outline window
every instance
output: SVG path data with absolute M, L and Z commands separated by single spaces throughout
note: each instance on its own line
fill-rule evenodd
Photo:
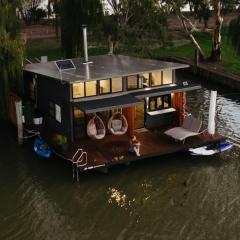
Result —
M 105 79 L 107 80 L 100 80 L 99 83 L 99 94 L 104 94 L 109 93 L 111 92 L 111 88 L 110 79 Z
M 162 74 L 159 70 L 159 72 L 153 72 L 152 75 L 151 82 L 151 86 L 154 86 L 152 87 L 157 86 L 163 85 L 162 84 Z
M 55 116 L 56 122 L 57 120 L 60 124 L 61 122 L 61 107 L 59 105 L 55 104 Z
M 171 106 L 171 95 L 164 95 L 166 96 L 151 97 L 149 101 L 149 111 L 154 111 L 170 108 Z
M 123 91 L 123 83 L 122 78 L 118 77 L 119 78 L 112 78 L 112 93 L 120 92 Z
M 97 81 L 88 81 L 90 82 L 85 82 L 85 88 L 87 98 L 89 96 L 96 96 L 97 94 Z
M 148 73 L 143 73 L 145 74 L 140 74 L 139 77 L 139 88 L 148 88 L 150 85 L 150 80 L 149 82 L 150 78 L 149 79 L 150 74 Z
M 132 76 L 127 77 L 127 89 L 130 90 L 138 89 L 138 76 L 136 75 Z
M 163 84 L 172 84 L 173 80 L 172 77 L 173 79 L 173 75 L 172 70 L 166 70 L 164 71 L 163 72 Z
M 49 113 L 50 117 L 51 117 L 60 123 L 61 123 L 61 107 L 59 105 L 52 103 L 54 102 L 49 102 Z
M 84 91 L 84 83 L 73 83 L 72 86 L 73 98 L 80 98 L 85 96 Z

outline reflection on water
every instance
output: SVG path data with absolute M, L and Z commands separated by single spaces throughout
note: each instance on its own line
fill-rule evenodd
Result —
M 8 240 L 49 239 L 55 240 L 76 239 L 171 239 L 240 239 L 240 179 L 239 175 L 240 169 L 239 148 L 237 147 L 226 153 L 209 157 L 196 157 L 185 154 L 163 157 L 133 164 L 128 167 L 118 167 L 111 169 L 109 174 L 105 175 L 93 172 L 81 175 L 79 184 L 71 180 L 71 166 L 58 159 L 50 160 L 41 160 L 34 155 L 30 144 L 23 147 L 18 147 L 13 134 L 9 134 L 8 129 L 1 125 L 1 133 L 0 190 L 1 194 L 0 203 L 0 239 Z M 240 95 L 227 92 L 222 93 L 223 89 L 218 89 L 217 130 L 221 133 L 232 138 L 236 142 L 240 142 Z M 205 124 L 207 123 L 210 90 L 205 88 L 188 94 L 188 111 L 197 116 L 202 117 Z

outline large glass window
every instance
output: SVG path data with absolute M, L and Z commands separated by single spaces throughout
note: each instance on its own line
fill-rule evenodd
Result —
M 149 111 L 154 111 L 170 108 L 171 106 L 171 95 L 163 95 L 165 96 L 151 97 L 149 100 Z
M 132 76 L 127 77 L 127 89 L 130 90 L 138 89 L 138 76 L 136 75 Z
M 112 78 L 112 93 L 120 92 L 123 91 L 123 82 L 121 77 L 117 77 L 119 78 Z
M 100 80 L 99 83 L 99 89 L 100 87 L 99 92 L 100 94 L 104 94 L 109 93 L 111 92 L 111 88 L 110 79 L 105 79 L 107 80 Z
M 150 80 L 149 82 L 150 78 L 149 79 L 150 74 L 148 73 L 143 73 L 145 74 L 140 74 L 139 77 L 139 88 L 148 88 L 150 85 Z
M 163 84 L 172 84 L 173 80 L 172 77 L 173 79 L 173 74 L 172 70 L 166 70 L 164 71 L 163 72 Z
M 80 82 L 82 83 L 73 83 L 72 86 L 73 98 L 79 98 L 84 97 L 84 83 Z
M 159 70 L 159 72 L 153 72 L 152 75 L 151 82 L 151 86 L 154 86 L 152 87 L 157 86 L 163 85 L 162 84 L 162 74 Z
M 85 82 L 85 88 L 87 98 L 89 96 L 96 96 L 97 94 L 97 81 L 88 81 L 90 82 Z

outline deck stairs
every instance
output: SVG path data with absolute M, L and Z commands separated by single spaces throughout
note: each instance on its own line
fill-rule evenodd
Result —
M 80 148 L 79 147 L 73 156 L 72 159 L 73 175 L 73 179 L 77 179 L 78 182 L 79 180 L 79 169 L 82 168 L 88 164 L 88 157 L 87 152 Z

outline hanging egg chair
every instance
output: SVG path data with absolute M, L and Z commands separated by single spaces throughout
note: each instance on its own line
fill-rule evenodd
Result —
M 96 140 L 100 140 L 104 138 L 106 134 L 106 129 L 104 124 L 102 120 L 99 116 L 95 115 L 92 119 L 90 119 L 87 125 L 87 134 L 91 139 Z
M 128 129 L 128 124 L 127 120 L 123 114 L 119 112 L 116 113 L 115 112 L 109 120 L 108 125 L 108 130 L 112 133 L 110 134 L 117 135 L 117 136 L 126 134 L 126 133 Z

